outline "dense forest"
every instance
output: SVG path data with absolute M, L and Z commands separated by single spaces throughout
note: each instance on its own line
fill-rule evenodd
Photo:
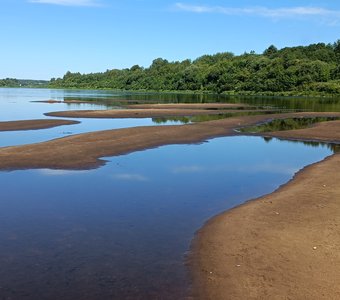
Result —
M 10 87 L 14 88 L 21 87 L 33 88 L 40 87 L 48 87 L 49 81 L 43 80 L 31 80 L 21 79 L 7 78 L 5 79 L 0 79 L 0 87 Z
M 141 90 L 168 91 L 196 91 L 222 93 L 297 93 L 317 93 L 336 94 L 340 93 L 340 40 L 331 45 L 322 43 L 303 46 L 278 49 L 273 45 L 267 48 L 261 55 L 254 52 L 246 53 L 237 56 L 229 52 L 202 56 L 193 61 L 189 60 L 170 62 L 159 57 L 153 61 L 150 67 L 146 68 L 135 65 L 128 69 L 114 69 L 101 73 L 84 74 L 67 72 L 63 78 L 51 80 L 50 87 L 61 88 L 75 88 Z

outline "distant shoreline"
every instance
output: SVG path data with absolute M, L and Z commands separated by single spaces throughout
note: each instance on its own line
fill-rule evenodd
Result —
M 132 93 L 140 94 L 138 93 L 157 94 L 180 94 L 187 95 L 185 94 L 202 95 L 231 96 L 240 97 L 306 97 L 325 98 L 323 97 L 332 98 L 336 98 L 340 97 L 340 94 L 329 93 L 321 92 L 293 91 L 281 92 L 264 92 L 242 91 L 234 91 L 219 93 L 209 91 L 193 90 L 133 90 L 129 90 L 110 88 L 100 88 L 66 87 L 37 86 L 28 87 L 10 86 L 0 86 L 0 88 L 31 89 L 41 89 L 64 90 L 77 90 L 110 91 L 114 91 L 134 94 Z

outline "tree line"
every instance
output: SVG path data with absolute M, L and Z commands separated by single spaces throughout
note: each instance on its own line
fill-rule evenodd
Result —
M 273 45 L 269 46 L 262 54 L 257 54 L 253 51 L 239 55 L 228 52 L 211 55 L 204 55 L 194 60 L 189 60 L 170 62 L 166 59 L 158 58 L 154 60 L 150 66 L 146 68 L 136 65 L 130 68 L 106 70 L 105 72 L 85 74 L 68 72 L 61 78 L 52 78 L 48 85 L 52 88 L 110 89 L 158 91 L 180 91 L 226 93 L 230 94 L 237 93 L 259 94 L 268 93 L 290 93 L 295 94 L 306 93 L 340 94 L 340 40 L 332 44 L 319 43 L 307 46 L 289 47 L 278 49 Z

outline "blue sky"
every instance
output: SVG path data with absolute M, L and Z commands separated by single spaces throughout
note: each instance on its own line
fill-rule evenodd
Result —
M 216 0 L 181 0 L 177 1 L 135 0 L 0 0 L 0 27 L 1 39 L 0 78 L 12 77 L 19 78 L 48 79 L 61 76 L 68 71 L 85 73 L 103 71 L 114 68 L 125 68 L 137 64 L 148 67 L 155 58 L 160 57 L 170 60 L 194 59 L 202 55 L 228 51 L 238 54 L 253 50 L 260 53 L 271 44 L 281 47 L 308 44 L 318 42 L 333 42 L 340 38 L 340 1 L 330 0 L 321 1 L 291 0 L 280 1 L 274 0 L 255 0 L 251 1 L 239 0 L 222 1 Z

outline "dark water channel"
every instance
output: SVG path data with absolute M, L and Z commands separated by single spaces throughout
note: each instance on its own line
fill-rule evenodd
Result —
M 333 153 L 331 146 L 318 144 L 311 145 L 274 139 L 267 140 L 257 137 L 230 137 L 213 139 L 198 145 L 172 145 L 105 159 L 110 162 L 100 169 L 85 171 L 50 170 L 46 169 L 0 172 L 0 300 L 54 300 L 169 299 L 184 299 L 189 293 L 190 283 L 185 263 L 185 257 L 195 233 L 210 217 L 250 199 L 271 192 L 287 181 L 302 167 L 320 160 Z

